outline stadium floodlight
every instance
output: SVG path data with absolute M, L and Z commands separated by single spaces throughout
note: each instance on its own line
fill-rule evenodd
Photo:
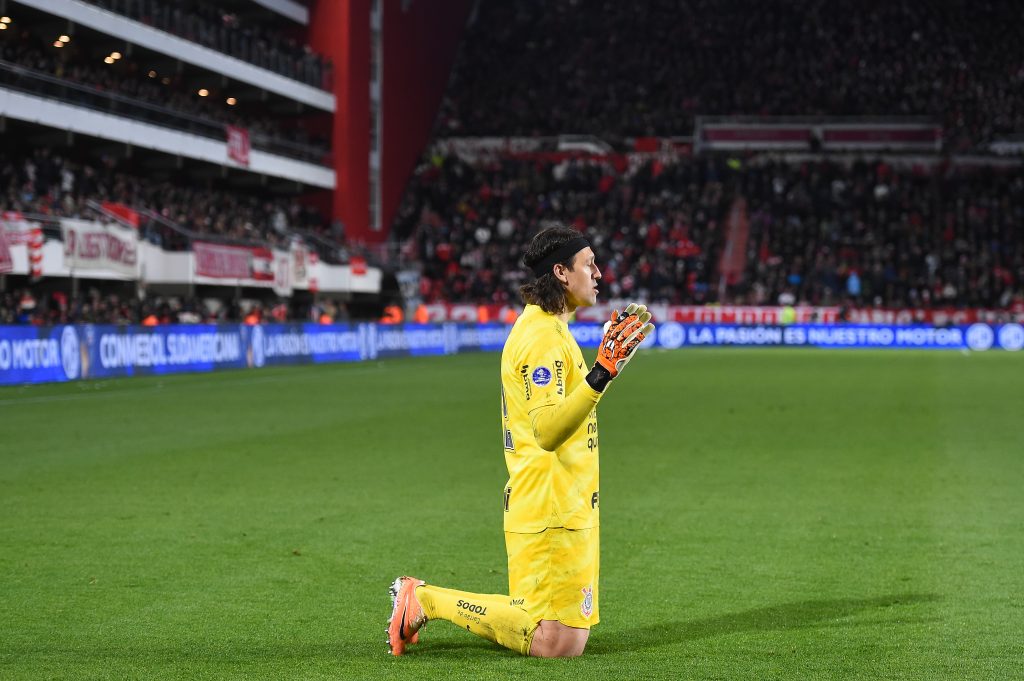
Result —
M 150 70 L 148 73 L 148 77 L 152 78 L 156 78 L 158 74 L 155 70 Z
M 62 48 L 65 44 L 58 40 L 53 43 L 54 48 Z
M 161 81 L 163 85 L 169 85 L 171 81 L 172 80 L 168 77 L 164 77 Z
M 105 58 L 104 59 L 104 63 L 109 64 L 107 65 L 112 64 L 116 61 L 111 57 L 109 56 Z
M 236 98 L 232 97 L 228 97 L 225 102 L 230 106 L 234 106 L 237 102 Z
M 6 23 L 0 23 L 0 30 L 6 30 L 8 26 Z
M 2 16 L 4 17 L 0 17 L 0 24 L 2 24 L 6 25 L 12 23 L 12 19 L 8 16 Z
M 198 95 L 201 97 L 205 97 L 209 95 L 209 91 L 205 88 L 202 88 L 198 90 Z
M 59 42 L 66 43 L 70 42 L 71 38 L 67 34 L 63 34 L 58 37 Z
M 114 51 L 116 52 L 112 52 L 110 56 L 114 59 L 117 60 L 122 58 L 122 54 L 120 52 Z

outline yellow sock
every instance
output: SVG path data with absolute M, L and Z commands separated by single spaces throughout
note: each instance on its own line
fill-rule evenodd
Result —
M 524 609 L 510 605 L 510 597 L 498 594 L 477 594 L 427 585 L 423 585 L 416 588 L 416 597 L 429 620 L 438 619 L 447 620 L 477 635 L 524 655 L 529 655 L 532 639 L 538 625 Z

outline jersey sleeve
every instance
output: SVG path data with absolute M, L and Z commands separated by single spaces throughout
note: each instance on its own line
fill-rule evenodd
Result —
M 578 429 L 600 400 L 601 394 L 583 381 L 570 393 L 566 392 L 566 377 L 573 360 L 572 350 L 555 335 L 550 343 L 534 343 L 524 357 L 520 370 L 534 436 L 539 446 L 548 451 L 555 451 Z

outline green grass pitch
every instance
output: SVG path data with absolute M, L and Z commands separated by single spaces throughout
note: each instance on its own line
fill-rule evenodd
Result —
M 392 679 L 628 679 L 997 679 L 1022 678 L 1024 648 L 1024 356 L 1005 354 L 726 349 L 645 353 L 635 360 L 599 407 L 602 451 L 602 624 L 594 629 L 585 657 L 575 660 L 532 660 L 516 656 L 442 621 L 427 625 L 420 644 L 402 659 L 385 656 L 386 587 L 396 575 L 405 573 L 470 591 L 505 592 L 501 504 L 505 474 L 499 425 L 498 356 L 490 354 L 0 389 L 0 679 Z

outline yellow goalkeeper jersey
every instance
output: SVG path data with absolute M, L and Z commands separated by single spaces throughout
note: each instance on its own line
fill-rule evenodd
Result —
M 600 395 L 584 381 L 588 371 L 581 351 L 566 323 L 535 305 L 528 305 L 516 322 L 504 346 L 501 364 L 501 400 L 504 453 L 509 476 L 504 492 L 504 529 L 508 532 L 532 533 L 551 528 L 585 529 L 599 526 L 599 458 L 596 404 Z M 587 391 L 595 406 L 579 427 L 553 452 L 540 447 L 534 427 L 537 410 L 555 407 L 576 389 Z

